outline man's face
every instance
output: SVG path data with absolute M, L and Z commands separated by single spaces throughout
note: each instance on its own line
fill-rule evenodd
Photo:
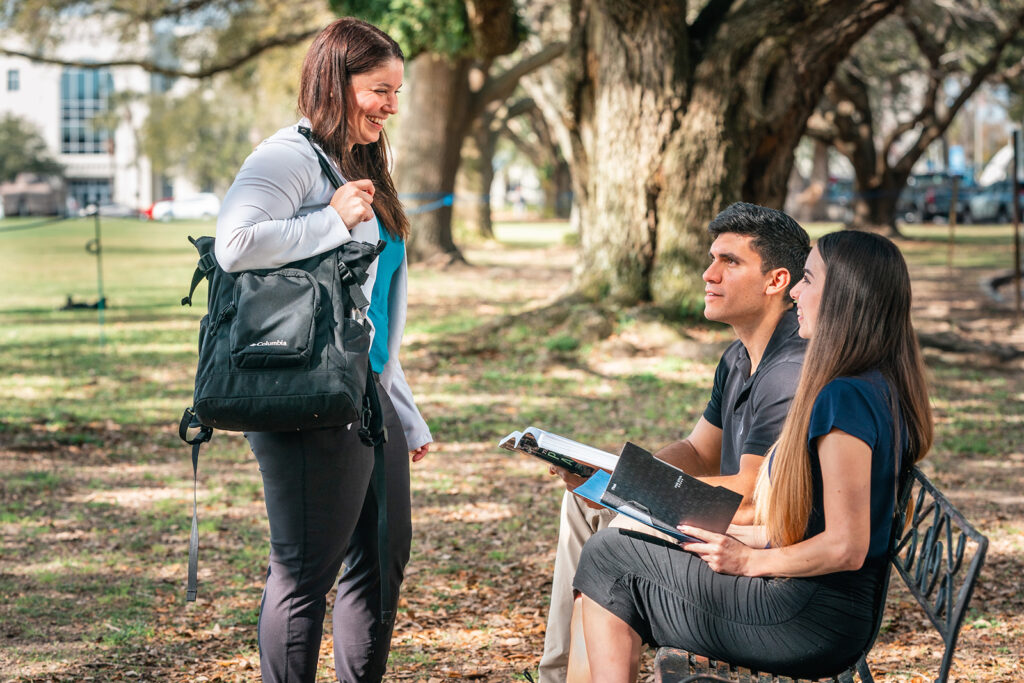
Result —
M 762 260 L 751 244 L 753 237 L 734 233 L 722 233 L 715 239 L 709 251 L 711 263 L 702 275 L 705 285 L 705 317 L 710 320 L 721 322 L 735 326 L 754 324 L 766 313 L 767 298 L 766 291 L 771 282 L 771 273 L 762 273 Z

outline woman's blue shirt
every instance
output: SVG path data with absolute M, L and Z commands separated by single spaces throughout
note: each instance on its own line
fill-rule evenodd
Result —
M 389 337 L 389 296 L 394 277 L 400 266 L 404 257 L 404 246 L 401 237 L 392 236 L 378 221 L 380 239 L 386 242 L 384 250 L 377 257 L 377 271 L 372 293 L 368 316 L 374 327 L 375 331 L 369 355 L 371 368 L 375 372 L 380 373 L 389 359 L 388 343 Z
M 878 370 L 873 370 L 855 377 L 840 377 L 828 383 L 815 399 L 809 424 L 808 445 L 811 461 L 814 499 L 806 536 L 810 537 L 825 530 L 825 521 L 822 494 L 822 478 L 816 439 L 836 429 L 862 440 L 871 448 L 871 537 L 867 558 L 883 557 L 887 554 L 895 501 L 895 490 L 897 474 L 896 450 L 894 446 L 896 435 L 889 384 Z M 906 431 L 901 429 L 900 461 L 906 457 Z

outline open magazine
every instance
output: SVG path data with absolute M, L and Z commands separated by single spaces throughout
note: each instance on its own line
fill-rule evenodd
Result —
M 515 431 L 500 440 L 498 445 L 508 450 L 523 452 L 584 477 L 589 477 L 596 470 L 613 470 L 618 462 L 618 456 L 536 427 L 531 426 L 522 431 Z

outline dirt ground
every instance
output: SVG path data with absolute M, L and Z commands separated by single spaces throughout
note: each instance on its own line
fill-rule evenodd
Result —
M 266 524 L 256 470 L 243 442 L 221 438 L 203 468 L 202 596 L 196 605 L 183 605 L 184 555 L 192 496 L 188 455 L 168 425 L 145 429 L 105 422 L 57 425 L 43 421 L 24 429 L 0 430 L 0 502 L 6 512 L 0 524 L 0 682 L 141 681 L 258 682 L 255 626 L 266 547 Z M 504 350 L 480 341 L 474 327 L 439 343 L 428 330 L 412 336 L 403 365 L 425 411 L 439 417 L 445 443 L 414 474 L 414 547 L 395 630 L 388 680 L 433 683 L 456 680 L 505 682 L 533 676 L 542 651 L 560 487 L 533 462 L 512 462 L 494 447 L 497 438 L 526 420 L 520 404 L 555 405 L 553 395 L 583 378 L 602 383 L 575 404 L 582 425 L 596 422 L 624 406 L 647 410 L 634 395 L 615 403 L 604 396 L 626 388 L 615 377 L 642 374 L 668 357 L 711 356 L 683 369 L 696 375 L 686 396 L 705 396 L 716 351 L 729 339 L 725 331 L 700 327 L 680 332 L 673 323 L 647 322 L 644 327 L 612 328 L 607 339 L 570 354 L 552 343 L 529 362 L 518 357 L 534 351 L 523 344 Z M 1015 319 L 1009 288 L 997 302 L 980 283 L 996 272 L 934 265 L 914 267 L 916 320 L 934 379 L 938 441 L 922 468 L 991 543 L 983 574 L 964 624 L 950 681 L 1008 682 L 1024 680 L 1024 325 Z M 573 254 L 563 247 L 541 251 L 479 248 L 469 256 L 472 264 L 437 273 L 414 270 L 410 315 L 442 317 L 464 308 L 477 318 L 495 317 L 528 301 L 540 305 L 568 282 Z M 908 594 L 894 580 L 883 628 L 870 659 L 878 681 L 929 681 L 937 672 L 942 643 Z M 329 617 L 317 681 L 334 680 Z M 544 373 L 551 396 L 530 394 L 530 373 Z M 901 244 L 908 254 L 936 246 L 911 240 Z M 605 319 L 582 322 L 602 334 Z M 511 390 L 517 372 L 527 384 Z M 493 294 L 491 302 L 480 302 L 479 291 Z

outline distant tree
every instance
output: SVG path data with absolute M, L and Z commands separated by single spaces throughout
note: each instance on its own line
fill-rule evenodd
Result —
M 537 172 L 543 195 L 542 211 L 547 215 L 568 219 L 571 208 L 571 171 L 555 139 L 554 134 L 533 98 L 528 98 L 515 103 L 519 110 L 509 108 L 511 113 L 517 114 L 501 121 L 500 134 L 514 145 L 515 149 L 527 158 Z
M 854 226 L 881 226 L 898 233 L 896 210 L 898 198 L 914 166 L 931 144 L 942 137 L 970 98 L 985 81 L 1012 80 L 1020 75 L 1024 53 L 1024 4 L 1017 2 L 994 2 L 990 0 L 959 0 L 955 4 L 937 0 L 908 0 L 860 42 L 837 70 L 816 113 L 809 119 L 807 134 L 833 146 L 851 161 L 855 174 Z
M 5 114 L 0 120 L 0 182 L 13 181 L 19 173 L 26 172 L 50 175 L 59 175 L 63 173 L 63 166 L 51 158 L 42 136 L 36 127 L 28 121 L 12 114 Z
M 222 193 L 227 189 L 243 161 L 253 148 L 250 132 L 253 122 L 249 99 L 228 84 L 222 84 L 215 95 L 208 89 L 202 86 L 180 97 L 156 96 L 149 98 L 149 113 L 142 127 L 141 149 L 150 160 L 155 173 L 164 174 L 175 172 L 191 179 L 204 190 L 215 190 Z
M 501 139 L 507 139 L 520 158 L 525 158 L 537 172 L 544 195 L 543 211 L 564 218 L 568 216 L 568 204 L 560 203 L 562 192 L 571 193 L 568 166 L 552 139 L 546 122 L 531 98 L 522 97 L 492 104 L 476 119 L 464 144 L 459 174 L 463 185 L 474 197 L 473 210 L 468 213 L 466 220 L 470 231 L 488 239 L 494 238 L 490 191 L 495 177 L 494 168 L 496 150 Z

